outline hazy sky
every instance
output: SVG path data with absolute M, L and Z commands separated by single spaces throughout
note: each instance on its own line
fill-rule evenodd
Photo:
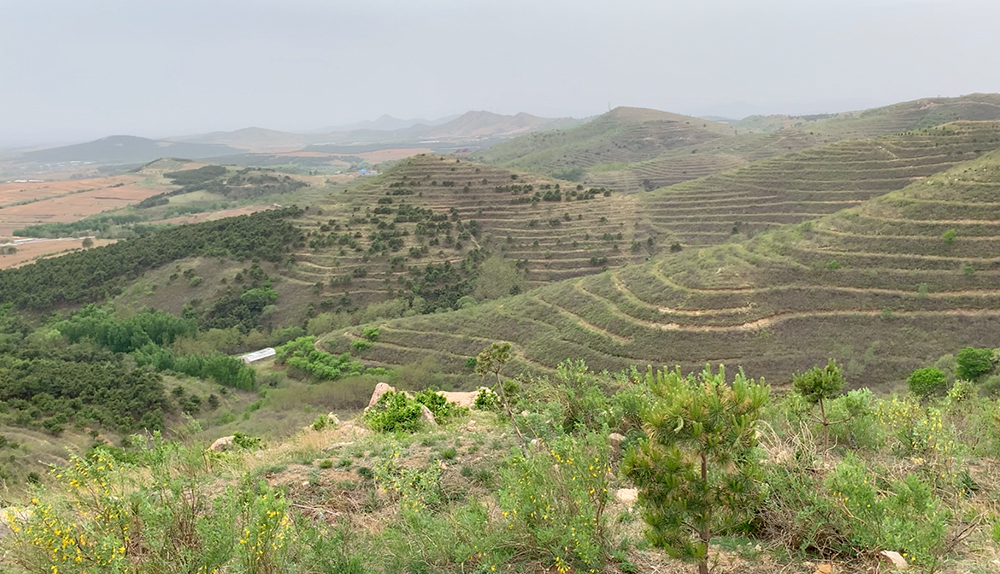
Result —
M 0 145 L 78 140 L 123 133 L 155 137 L 255 126 L 304 131 L 387 115 L 433 118 L 480 108 L 508 114 L 523 111 L 545 116 L 588 116 L 618 105 L 644 106 L 691 114 L 807 113 L 861 108 L 928 96 L 1000 91 L 1000 1 L 989 0 L 249 0 L 0 0 Z

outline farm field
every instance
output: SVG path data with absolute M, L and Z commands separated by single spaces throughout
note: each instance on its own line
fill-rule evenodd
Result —
M 687 371 L 709 362 L 744 366 L 751 375 L 767 377 L 772 384 L 786 383 L 791 373 L 834 358 L 844 364 L 851 384 L 886 389 L 901 383 L 898 376 L 935 360 L 943 349 L 991 345 L 1000 327 L 1000 258 L 1000 151 L 860 204 L 811 221 L 766 232 L 746 241 L 683 251 L 643 264 L 561 282 L 514 298 L 458 312 L 389 321 L 380 325 L 380 338 L 364 358 L 381 364 L 402 365 L 431 356 L 461 381 L 465 359 L 488 340 L 512 341 L 520 368 L 546 373 L 564 358 L 584 359 L 592 368 L 615 370 L 632 365 L 679 365 Z M 362 332 L 359 328 L 346 335 L 331 334 L 326 343 L 332 349 L 343 349 Z
M 43 257 L 60 255 L 64 253 L 81 249 L 81 239 L 40 239 L 27 242 L 4 245 L 0 244 L 0 269 L 5 269 L 17 267 L 33 262 Z M 113 240 L 93 239 L 93 248 L 113 243 Z M 16 253 L 6 253 L 2 250 L 6 247 L 12 247 L 16 249 Z
M 121 208 L 160 193 L 164 190 L 158 187 L 149 187 L 135 183 L 130 183 L 115 187 L 111 185 L 101 188 L 82 187 L 77 191 L 69 191 L 28 203 L 0 207 L 0 236 L 10 237 L 16 229 L 35 224 L 72 222 L 102 212 Z M 47 193 L 53 188 L 44 188 L 43 193 Z M 79 187 L 75 185 L 67 187 Z

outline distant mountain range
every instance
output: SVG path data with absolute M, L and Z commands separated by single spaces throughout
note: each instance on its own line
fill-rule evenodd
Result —
M 206 134 L 167 138 L 171 141 L 190 143 L 224 145 L 252 152 L 273 151 L 279 148 L 301 148 L 313 145 L 367 145 L 375 143 L 395 144 L 440 141 L 453 143 L 495 139 L 506 139 L 534 131 L 568 127 L 579 124 L 582 120 L 570 118 L 553 119 L 539 117 L 524 113 L 513 115 L 504 115 L 483 111 L 471 111 L 461 115 L 432 121 L 418 120 L 402 120 L 386 115 L 378 119 L 318 132 L 302 133 L 283 132 L 258 128 L 249 128 L 228 132 L 215 132 Z
M 453 144 L 495 142 L 535 131 L 571 127 L 584 121 L 571 118 L 543 118 L 524 113 L 504 115 L 483 111 L 471 111 L 461 115 L 432 121 L 399 119 L 386 115 L 377 119 L 318 133 L 295 133 L 252 127 L 232 131 L 173 137 L 158 140 L 132 136 L 112 136 L 89 142 L 23 153 L 16 160 L 31 163 L 55 163 L 78 162 L 101 164 L 123 164 L 144 163 L 164 157 L 199 159 L 283 150 L 320 149 L 324 146 L 351 147 L 383 144 L 392 147 L 407 145 L 415 147 L 436 143 Z
M 241 151 L 224 145 L 167 141 L 124 135 L 116 135 L 89 142 L 28 152 L 21 155 L 18 159 L 23 162 L 44 163 L 58 163 L 75 162 L 106 164 L 120 164 L 143 163 L 164 157 L 178 157 L 193 159 L 212 157 L 241 153 Z
M 317 130 L 312 130 L 306 133 L 322 133 L 341 132 L 361 130 L 396 130 L 409 128 L 418 125 L 435 126 L 447 123 L 460 117 L 461 114 L 457 114 L 448 116 L 434 120 L 416 119 L 399 119 L 387 114 L 373 121 L 367 120 L 344 125 L 329 127 Z

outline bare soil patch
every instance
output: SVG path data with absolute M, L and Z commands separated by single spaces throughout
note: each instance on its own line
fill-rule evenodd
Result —
M 273 205 L 255 205 L 218 211 L 201 213 L 160 220 L 154 223 L 159 223 L 180 225 L 214 220 L 242 215 L 248 215 L 255 212 L 273 208 Z
M 82 249 L 82 239 L 45 239 L 14 245 L 17 251 L 13 254 L 0 254 L 0 269 L 5 269 L 17 267 L 30 263 L 37 259 Z M 113 240 L 101 239 L 93 239 L 94 247 L 106 245 L 114 242 Z M 10 244 L 0 246 L 5 248 Z
M 104 211 L 121 208 L 160 193 L 163 190 L 144 187 L 131 183 L 118 187 L 105 186 L 95 189 L 91 187 L 80 187 L 77 182 L 58 182 L 68 184 L 61 189 L 71 189 L 75 185 L 81 189 L 92 189 L 88 191 L 81 191 L 67 195 L 59 196 L 23 204 L 0 207 L 0 236 L 12 236 L 15 229 L 34 224 L 73 222 Z
M 435 152 L 428 148 L 406 148 L 402 149 L 390 149 L 354 154 L 372 164 L 388 161 L 393 161 L 402 159 L 424 153 L 430 154 Z

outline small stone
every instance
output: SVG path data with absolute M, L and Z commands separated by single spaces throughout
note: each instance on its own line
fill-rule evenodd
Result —
M 638 490 L 635 488 L 630 488 L 626 489 L 618 489 L 615 494 L 617 500 L 622 503 L 630 506 L 636 504 L 638 497 Z
M 904 557 L 899 552 L 884 550 L 879 553 L 884 559 L 892 563 L 892 564 L 896 569 L 903 570 L 907 569 L 909 565 Z
M 833 574 L 833 568 L 832 564 L 826 563 L 818 565 L 816 570 L 815 570 L 814 574 Z
M 339 443 L 334 443 L 330 445 L 323 449 L 325 453 L 326 452 L 337 450 L 344 447 L 349 446 L 355 444 L 352 442 L 337 442 Z

